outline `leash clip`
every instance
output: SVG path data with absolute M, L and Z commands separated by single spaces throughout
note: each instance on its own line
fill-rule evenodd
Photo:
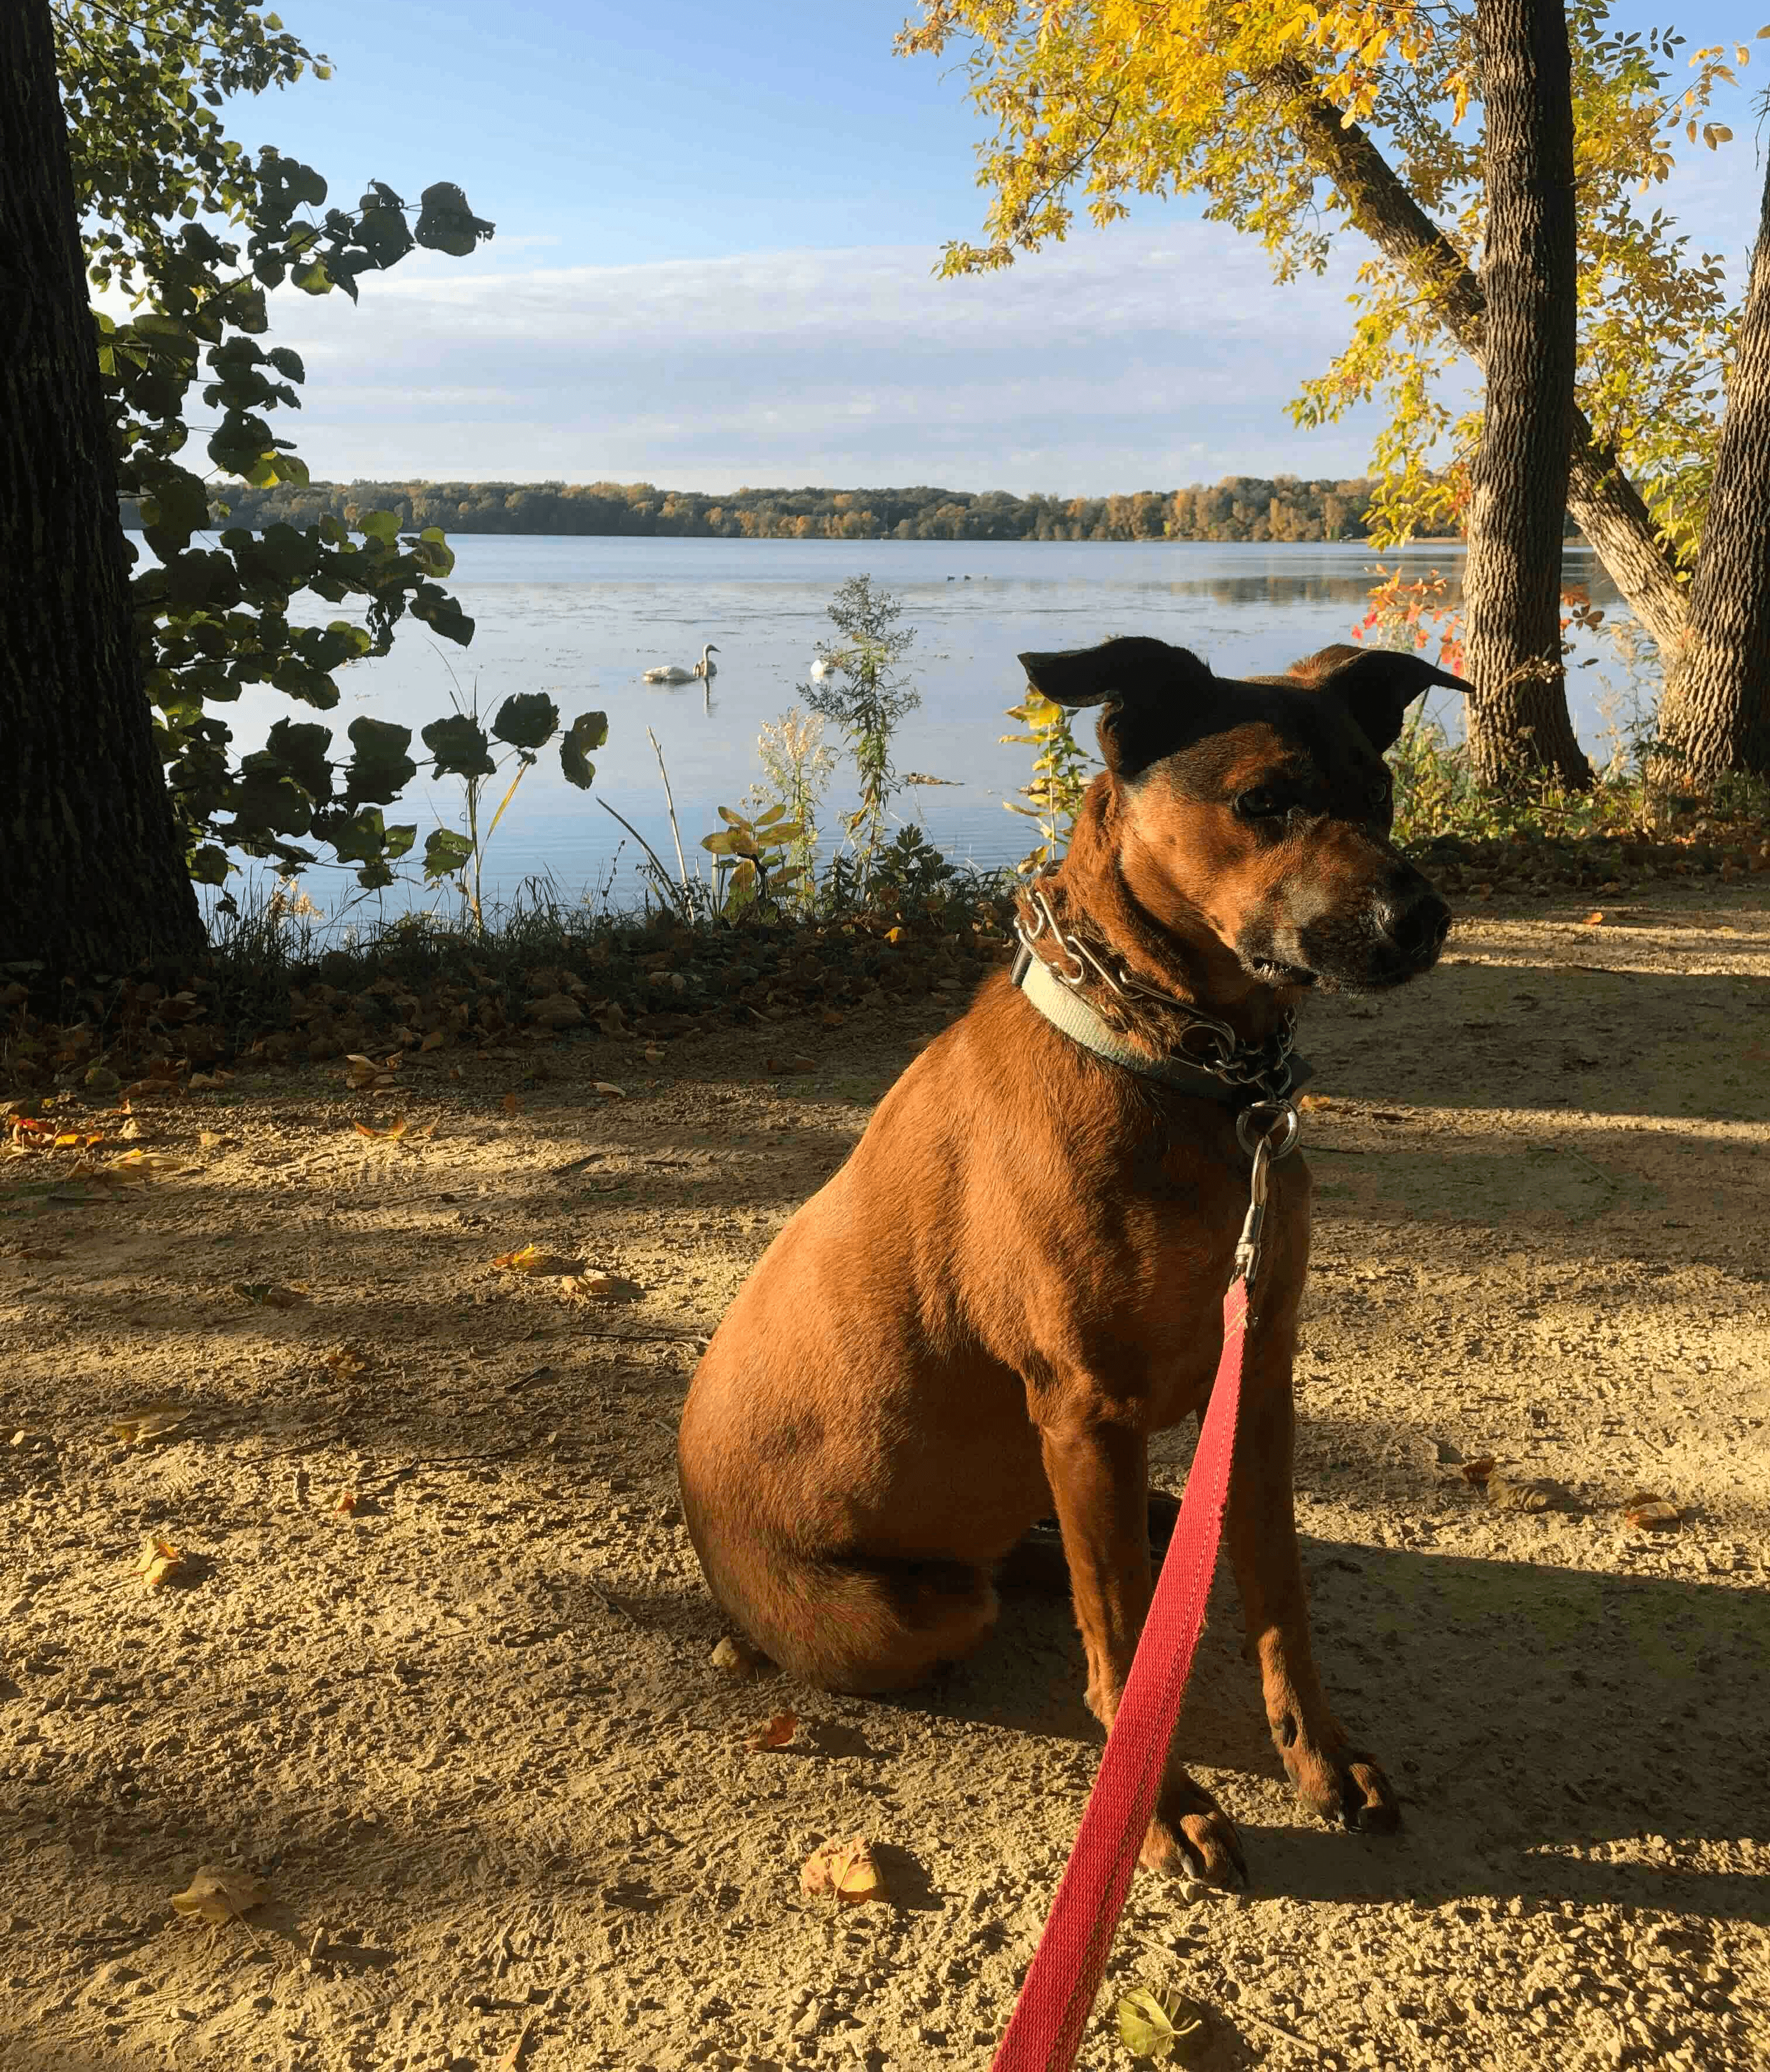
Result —
M 1239 1277 L 1250 1291 L 1257 1277 L 1271 1164 L 1289 1155 L 1295 1149 L 1300 1133 L 1300 1117 L 1296 1105 L 1287 1100 L 1257 1101 L 1238 1112 L 1234 1123 L 1238 1142 L 1252 1157 L 1250 1204 L 1234 1254 L 1233 1279 Z

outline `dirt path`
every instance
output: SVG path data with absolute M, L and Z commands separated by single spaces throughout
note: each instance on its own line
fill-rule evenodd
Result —
M 186 1170 L 106 1203 L 60 1202 L 26 1159 L 0 1169 L 0 1491 L 9 1527 L 0 1592 L 0 2058 L 19 2072 L 101 2066 L 328 2068 L 986 2066 L 1090 1781 L 1097 1745 L 1066 1607 L 1016 1599 L 986 1650 L 921 1702 L 881 1705 L 720 1679 L 708 1658 L 721 1633 L 676 1515 L 671 1435 L 699 1344 L 785 1215 L 844 1157 L 873 1102 L 938 1017 L 909 1006 L 787 1035 L 817 1070 L 771 1080 L 766 1034 L 683 1042 L 656 1065 L 620 1042 L 565 1042 L 528 1061 L 413 1063 L 409 1117 L 434 1136 L 365 1141 L 396 1099 L 346 1094 L 336 1069 L 248 1079 L 147 1113 L 142 1144 Z M 1255 1888 L 1230 1898 L 1139 1881 L 1082 2064 L 1126 2068 L 1109 2005 L 1132 1982 L 1178 1984 L 1211 2009 L 1213 2066 L 1761 2068 L 1770 2054 L 1770 1778 L 1767 1778 L 1770 1359 L 1770 911 L 1754 884 L 1661 888 L 1582 927 L 1583 904 L 1466 920 L 1433 979 L 1389 1002 L 1316 1006 L 1305 1039 L 1329 1104 L 1308 1118 L 1321 1208 L 1301 1379 L 1300 1508 L 1329 1688 L 1402 1785 L 1408 1827 L 1386 1843 L 1313 1826 L 1283 1790 L 1226 1600 L 1207 1637 L 1184 1742 L 1245 1829 Z M 798 1896 L 797 1867 L 815 1843 L 860 1830 L 877 1838 L 897 1903 L 832 1915 Z M 273 1896 L 247 1927 L 177 1919 L 169 1901 L 205 1863 L 261 1873 Z M 585 1305 L 490 1264 L 523 1243 L 639 1284 L 638 1301 Z M 1568 1510 L 1506 1511 L 1461 1478 L 1458 1458 L 1486 1454 L 1571 1492 Z M 183 1579 L 150 1592 L 131 1573 L 149 1532 L 187 1553 Z M 1681 1507 L 1680 1529 L 1629 1534 L 1620 1508 L 1638 1490 Z M 124 1444 L 112 1418 L 158 1404 L 186 1413 L 157 1443 Z M 745 1733 L 784 1705 L 803 1723 L 791 1750 L 748 1753 Z M 1186 1449 L 1172 1435 L 1159 1466 L 1178 1487 Z M 281 1310 L 236 1289 L 306 1288 Z

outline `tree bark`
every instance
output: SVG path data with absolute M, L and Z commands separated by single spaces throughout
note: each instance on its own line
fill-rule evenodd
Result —
M 1730 771 L 1770 776 L 1770 176 L 1767 176 L 1757 243 L 1727 390 L 1726 412 L 1691 594 L 1690 637 L 1662 693 L 1658 727 L 1673 782 L 1710 781 Z
M 49 980 L 121 973 L 146 955 L 189 957 L 205 940 L 154 743 L 132 620 L 112 435 L 101 388 L 47 0 L 6 0 L 0 6 L 0 962 L 40 963 Z
M 1487 225 L 1481 281 L 1487 297 L 1485 426 L 1475 462 L 1464 586 L 1469 767 L 1479 783 L 1496 787 L 1532 773 L 1583 787 L 1591 775 L 1568 719 L 1560 619 L 1561 565 L 1575 371 L 1577 261 L 1571 56 L 1562 0 L 1477 0 L 1485 86 Z
M 1487 358 L 1487 302 L 1481 285 L 1450 240 L 1419 204 L 1361 125 L 1345 124 L 1341 111 L 1318 92 L 1312 75 L 1301 62 L 1287 60 L 1274 73 L 1275 82 L 1285 98 L 1285 116 L 1308 153 L 1338 191 L 1353 224 L 1431 298 L 1449 334 L 1485 369 Z M 1664 546 L 1644 502 L 1610 450 L 1597 441 L 1589 421 L 1576 406 L 1569 434 L 1571 465 L 1567 507 L 1643 627 L 1669 660 L 1678 653 L 1687 629 L 1690 602 L 1674 560 Z

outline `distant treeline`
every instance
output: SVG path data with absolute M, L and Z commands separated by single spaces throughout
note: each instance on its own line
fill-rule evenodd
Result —
M 351 521 L 374 509 L 397 512 L 402 530 L 440 525 L 446 532 L 746 538 L 1275 541 L 1355 541 L 1365 536 L 1373 485 L 1366 480 L 1308 480 L 1283 475 L 1273 479 L 1236 476 L 1206 486 L 1088 498 L 962 492 L 934 487 L 853 490 L 745 488 L 724 496 L 659 489 L 650 483 L 359 483 L 258 489 L 230 484 L 224 495 L 228 523 L 261 529 L 280 520 L 305 527 L 326 515 Z M 125 504 L 125 524 L 138 528 L 138 515 Z

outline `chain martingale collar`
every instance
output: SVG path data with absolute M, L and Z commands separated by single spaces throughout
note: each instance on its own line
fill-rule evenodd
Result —
M 1238 1106 L 1285 1103 L 1308 1070 L 1300 1059 L 1292 1059 L 1297 1020 L 1295 1010 L 1287 1010 L 1276 1030 L 1259 1045 L 1246 1042 L 1230 1025 L 1131 974 L 1121 961 L 1103 955 L 1060 924 L 1043 890 L 1034 885 L 1025 892 L 1034 919 L 1016 919 L 1016 929 L 1025 960 L 1039 964 L 1049 975 L 1079 999 L 1085 988 L 1100 987 L 1115 1001 L 1129 1008 L 1146 1001 L 1179 1018 L 1184 1025 L 1168 1059 L 1139 1063 L 1116 1042 L 1109 1050 L 1074 1028 L 1066 1028 L 1076 1039 L 1151 1077 L 1168 1078 L 1164 1064 L 1208 1075 L 1220 1083 Z M 1039 944 L 1048 941 L 1061 954 L 1061 963 L 1041 955 Z

